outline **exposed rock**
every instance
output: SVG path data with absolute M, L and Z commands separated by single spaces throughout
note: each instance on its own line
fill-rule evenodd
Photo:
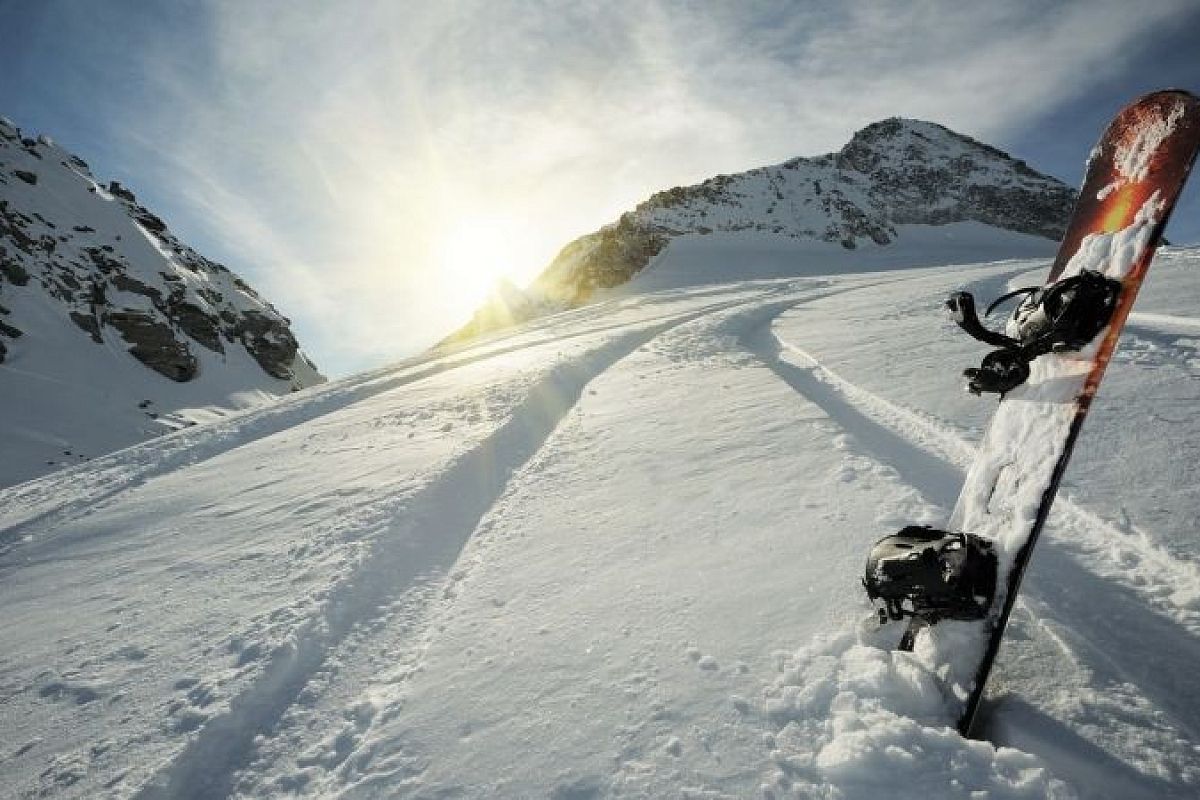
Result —
M 133 192 L 123 187 L 119 181 L 110 181 L 108 188 L 108 192 L 116 197 L 126 200 L 131 203 L 136 203 L 136 198 Z
M 38 175 L 32 172 L 23 170 L 13 170 L 14 176 L 23 181 L 31 185 L 36 185 L 38 181 Z
M 19 262 L 7 256 L 3 249 L 4 248 L 0 248 L 0 274 L 11 283 L 17 286 L 25 286 L 29 280 L 29 274 Z
M 133 217 L 143 226 L 153 233 L 161 233 L 165 231 L 167 227 L 165 223 L 158 217 L 141 206 L 137 206 L 134 210 Z
M 69 315 L 71 319 L 76 325 L 89 334 L 92 340 L 96 343 L 102 343 L 99 322 L 94 314 L 86 314 L 76 311 L 71 311 Z
M 284 322 L 257 311 L 244 311 L 236 333 L 247 349 L 261 367 L 269 374 L 279 379 L 290 380 L 293 376 L 292 364 L 295 359 L 299 345 Z
M 541 299 L 521 290 L 509 281 L 501 279 L 495 286 L 489 296 L 467 324 L 450 336 L 438 343 L 438 347 L 451 346 L 467 341 L 479 335 L 492 331 L 499 330 L 557 309 L 545 306 Z
M 0 335 L 6 336 L 10 338 L 18 338 L 23 335 L 23 331 L 9 324 L 2 320 L 0 320 Z
M 224 296 L 219 292 L 215 290 L 207 288 L 201 288 L 197 290 L 197 294 L 208 303 L 213 306 L 219 306 L 224 300 Z
M 127 291 L 149 297 L 156 301 L 162 299 L 162 292 L 158 289 L 148 285 L 122 272 L 111 275 L 110 279 L 114 287 L 123 291 Z M 121 263 L 112 260 L 118 268 Z M 104 271 L 111 271 L 111 266 Z
M 208 314 L 198 306 L 180 298 L 173 297 L 168 307 L 168 312 L 172 320 L 190 337 L 210 350 L 220 353 L 225 352 L 221 339 L 219 320 Z
M 32 221 L 30 218 L 13 209 L 9 208 L 7 201 L 0 201 L 0 242 L 7 238 L 18 250 L 32 255 L 35 242 L 25 231 Z
M 99 247 L 87 247 L 82 249 L 82 251 L 102 273 L 109 273 L 120 272 L 123 268 L 123 264 L 121 260 L 112 256 L 113 249 L 109 246 L 101 246 Z
M 1058 240 L 1062 234 L 1074 203 L 1075 191 L 1061 182 L 1040 174 L 1000 150 L 934 124 L 894 118 L 862 128 L 840 152 L 828 158 L 839 168 L 863 174 L 869 181 L 870 190 L 891 224 L 940 224 L 971 220 L 1001 228 Z
M 178 382 L 185 382 L 192 379 L 197 373 L 198 363 L 186 344 L 177 340 L 171 328 L 149 313 L 130 309 L 105 312 L 104 322 L 115 328 L 127 342 L 132 345 L 129 352 L 140 361 L 161 374 Z
M 670 241 L 670 235 L 658 227 L 641 222 L 635 215 L 626 213 L 616 224 L 575 240 L 566 246 L 547 270 L 538 280 L 536 286 L 566 304 L 575 305 L 585 302 L 597 288 L 611 288 L 623 284 L 644 267 Z M 580 270 L 574 266 L 581 263 L 587 265 Z

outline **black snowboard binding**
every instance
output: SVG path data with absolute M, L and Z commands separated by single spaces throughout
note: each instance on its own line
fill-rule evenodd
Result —
M 996 587 L 997 559 L 990 541 L 969 534 L 944 532 L 927 526 L 907 526 L 897 533 L 883 538 L 874 545 L 867 561 L 863 584 L 871 601 L 882 600 L 885 607 L 878 610 L 881 624 L 908 616 L 917 617 L 932 625 L 942 619 L 969 620 L 983 618 L 990 607 Z
M 955 292 L 945 302 L 957 324 L 974 338 L 999 348 L 985 356 L 979 368 L 965 370 L 969 391 L 977 395 L 984 392 L 1004 394 L 1027 380 L 1030 373 L 1029 363 L 1042 354 L 1082 349 L 1107 325 L 1115 308 L 1122 286 L 1121 282 L 1091 270 L 1084 271 L 1045 287 L 1022 288 L 1001 296 L 985 310 L 985 317 L 1003 302 L 1019 295 L 1027 295 L 1008 320 L 1005 335 L 985 328 L 976 313 L 973 295 L 968 292 Z

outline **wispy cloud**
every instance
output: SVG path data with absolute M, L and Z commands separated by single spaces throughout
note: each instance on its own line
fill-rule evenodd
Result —
M 463 319 L 486 286 L 469 287 L 443 263 L 447 237 L 470 235 L 460 220 L 496 216 L 505 229 L 490 245 L 496 260 L 528 280 L 571 238 L 599 226 L 656 189 L 728 171 L 834 149 L 864 122 L 895 114 L 933 119 L 985 139 L 1005 134 L 1114 71 L 1150 32 L 1187 10 L 1188 1 L 964 4 L 952 1 L 811 3 L 538 2 L 217 3 L 209 7 L 207 54 L 201 69 L 173 57 L 170 35 L 143 55 L 145 73 L 154 76 L 157 107 L 140 109 L 138 149 L 154 154 L 165 172 L 185 177 L 191 213 L 266 293 L 292 314 L 317 357 L 339 372 L 425 345 Z

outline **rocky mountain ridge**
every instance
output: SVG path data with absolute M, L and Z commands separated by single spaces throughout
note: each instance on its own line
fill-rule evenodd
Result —
M 588 301 L 596 290 L 616 287 L 630 280 L 678 237 L 746 231 L 801 241 L 825 242 L 851 250 L 866 246 L 888 246 L 901 237 L 903 226 L 973 222 L 1008 231 L 1057 240 L 1064 229 L 1077 193 L 1072 188 L 998 149 L 934 123 L 892 117 L 861 128 L 839 152 L 809 158 L 799 158 L 733 175 L 719 175 L 699 184 L 660 191 L 612 223 L 567 245 L 527 291 L 531 308 L 569 308 Z M 488 309 L 447 341 L 461 341 L 493 329 L 486 324 L 498 314 Z
M 59 465 L 62 452 L 97 454 L 198 419 L 185 413 L 169 425 L 166 420 L 180 410 L 202 408 L 214 412 L 253 405 L 325 380 L 300 348 L 287 319 L 236 274 L 181 242 L 161 219 L 118 182 L 100 183 L 85 162 L 44 136 L 28 137 L 13 122 L 0 118 L 0 438 L 10 458 L 11 475 L 0 469 L 0 484 L 34 475 L 40 467 Z
M 243 345 L 268 376 L 300 386 L 308 384 L 316 370 L 305 359 L 286 319 L 239 277 L 179 241 L 160 218 L 137 202 L 135 194 L 115 181 L 101 187 L 83 160 L 63 150 L 47 137 L 27 138 L 10 121 L 0 119 L 0 280 L 8 284 L 7 294 L 34 285 L 62 303 L 73 323 L 96 344 L 103 344 L 105 330 L 112 330 L 129 345 L 129 353 L 150 368 L 175 381 L 186 382 L 198 377 L 197 345 L 223 355 L 226 345 Z M 18 337 L 12 323 L 5 323 L 10 344 Z M 91 195 L 93 203 L 81 198 L 81 190 Z M 0 360 L 8 349 L 0 340 Z

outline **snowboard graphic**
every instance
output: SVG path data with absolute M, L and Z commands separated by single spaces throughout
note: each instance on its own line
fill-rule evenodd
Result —
M 1171 212 L 1200 146 L 1200 98 L 1168 89 L 1138 99 L 1116 116 L 1091 154 L 1083 187 L 1049 275 L 1042 286 L 1009 295 L 1027 294 L 1002 334 L 985 329 L 976 317 L 971 296 L 961 292 L 948 302 L 962 328 L 999 349 L 988 355 L 979 369 L 967 371 L 972 392 L 1000 392 L 1001 399 L 944 532 L 912 526 L 879 541 L 869 558 L 864 583 L 872 599 L 885 601 L 880 618 L 909 619 L 900 649 L 920 650 L 925 659 L 939 666 L 948 692 L 960 705 L 957 729 L 968 736 L 1024 574 L 1084 421 Z

